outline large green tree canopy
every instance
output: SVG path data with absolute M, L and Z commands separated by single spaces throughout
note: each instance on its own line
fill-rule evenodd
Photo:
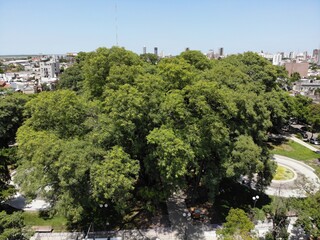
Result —
M 17 176 L 22 189 L 29 196 L 42 195 L 51 201 L 52 205 L 57 211 L 62 210 L 71 222 L 79 222 L 91 212 L 95 212 L 98 205 L 107 202 L 111 210 L 118 214 L 125 214 L 135 204 L 142 202 L 144 206 L 149 207 L 168 197 L 175 189 L 189 186 L 196 190 L 200 185 L 206 188 L 213 202 L 222 178 L 230 178 L 236 180 L 242 175 L 255 176 L 261 189 L 270 183 L 274 166 L 270 161 L 268 149 L 266 145 L 267 133 L 277 124 L 284 124 L 290 117 L 288 95 L 281 90 L 277 83 L 277 79 L 282 77 L 282 70 L 253 53 L 231 56 L 221 60 L 208 60 L 200 52 L 190 51 L 173 58 L 162 59 L 157 62 L 144 61 L 137 55 L 122 48 L 114 47 L 110 49 L 100 48 L 94 52 L 86 54 L 78 62 L 62 74 L 63 86 L 72 90 L 60 90 L 53 92 L 40 93 L 26 105 L 25 115 L 27 119 L 19 130 L 17 136 L 21 161 Z

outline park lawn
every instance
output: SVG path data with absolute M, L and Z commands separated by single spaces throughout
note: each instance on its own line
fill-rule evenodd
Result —
M 315 173 L 320 177 L 320 163 L 318 159 L 320 158 L 320 154 L 318 154 L 307 148 L 291 140 L 290 140 L 278 145 L 271 145 L 273 149 L 272 149 L 271 153 L 281 155 L 292 158 L 292 159 L 299 160 L 304 162 L 315 169 Z
M 52 227 L 54 232 L 59 232 L 66 231 L 67 229 L 67 219 L 62 216 L 55 216 L 51 218 L 48 218 L 39 216 L 39 212 L 35 211 L 27 211 L 23 213 L 23 215 L 25 222 L 26 226 L 32 227 L 33 226 L 50 226 Z
M 285 167 L 278 165 L 275 176 L 274 176 L 273 180 L 289 180 L 293 178 L 294 177 L 294 173 L 289 169 Z
M 286 142 L 285 142 L 280 145 L 272 145 L 274 149 L 272 151 L 273 154 L 276 154 L 285 156 L 298 160 L 304 161 L 308 161 L 316 159 L 320 157 L 320 155 L 301 145 L 291 140 L 290 140 Z

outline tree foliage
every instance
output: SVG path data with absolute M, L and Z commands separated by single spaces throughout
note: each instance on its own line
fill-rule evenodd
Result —
M 232 239 L 241 239 L 246 240 L 255 239 L 252 235 L 251 230 L 255 229 L 254 228 L 254 225 L 246 214 L 242 209 L 230 209 L 230 210 L 227 217 L 226 216 L 226 221 L 223 225 L 222 229 L 217 231 L 218 236 L 220 234 L 219 239 L 231 240 Z
M 64 213 L 72 223 L 80 222 L 85 218 L 92 218 L 91 213 L 99 213 L 97 205 L 107 202 L 114 214 L 125 215 L 137 202 L 143 202 L 146 208 L 153 206 L 164 200 L 178 188 L 192 187 L 196 191 L 200 185 L 207 190 L 210 200 L 214 201 L 220 183 L 225 177 L 237 181 L 243 174 L 252 177 L 255 173 L 261 189 L 269 184 L 272 178 L 273 165 L 269 159 L 269 152 L 266 144 L 267 134 L 277 124 L 285 124 L 291 116 L 291 102 L 277 84 L 277 79 L 283 73 L 277 67 L 253 53 L 231 56 L 224 59 L 210 61 L 198 51 L 188 51 L 176 57 L 158 60 L 157 64 L 122 48 L 114 47 L 110 49 L 100 48 L 94 52 L 80 55 L 77 64 L 65 71 L 61 87 L 78 91 L 60 90 L 53 92 L 41 93 L 26 104 L 25 115 L 27 119 L 16 135 L 19 146 L 18 153 L 21 159 L 21 164 L 18 169 L 17 178 L 25 194 L 29 196 L 41 195 L 50 200 L 53 208 Z
M 0 239 L 3 240 L 22 240 L 27 239 L 26 232 L 24 228 L 25 226 L 23 219 L 22 213 L 20 212 L 15 212 L 11 214 L 7 214 L 5 211 L 1 211 L 3 212 L 0 212 Z
M 292 205 L 295 210 L 298 211 L 298 216 L 297 225 L 302 227 L 306 232 L 308 234 L 314 238 L 315 239 L 319 238 L 320 236 L 320 214 L 319 210 L 320 206 L 320 191 L 319 191 L 313 195 L 309 195 L 306 199 L 295 200 Z
M 12 196 L 15 192 L 14 186 L 9 184 L 10 180 L 10 176 L 9 165 L 16 164 L 15 148 L 8 148 L 9 146 L 14 144 L 17 130 L 22 124 L 24 119 L 23 113 L 24 107 L 29 98 L 28 96 L 17 93 L 18 94 L 6 95 L 0 98 L 0 104 L 0 203 L 5 200 Z
M 29 96 L 18 93 L 10 95 L 8 95 L 0 98 L 0 148 L 6 147 L 10 144 L 13 144 L 15 140 L 15 135 L 17 130 L 22 124 L 24 118 L 23 114 L 24 106 L 30 98 Z

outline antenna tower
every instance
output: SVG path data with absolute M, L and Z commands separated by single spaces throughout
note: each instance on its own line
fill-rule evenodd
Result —
M 115 20 L 116 34 L 116 46 L 118 46 L 118 23 L 117 8 L 117 0 L 115 3 Z

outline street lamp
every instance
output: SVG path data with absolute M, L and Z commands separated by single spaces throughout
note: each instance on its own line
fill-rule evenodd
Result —
M 101 209 L 109 207 L 108 206 L 108 204 L 106 203 L 104 204 L 99 204 L 99 206 Z M 109 226 L 109 222 L 106 222 L 106 226 Z
M 186 217 L 187 222 L 185 226 L 184 239 L 187 239 L 187 234 L 188 224 L 188 220 L 190 220 L 191 214 L 190 212 L 186 213 L 185 212 L 182 214 L 185 219 Z
M 255 208 L 256 203 L 259 198 L 259 196 L 257 195 L 255 196 L 252 197 L 252 198 L 254 202 L 254 204 L 253 208 Z
M 100 209 L 101 208 L 105 207 L 106 209 L 108 206 L 108 204 L 106 203 L 104 204 L 99 204 Z
M 87 232 L 85 239 L 88 239 L 89 234 L 92 227 L 93 236 L 93 239 L 95 239 L 94 224 L 94 220 L 92 220 L 92 221 Z M 108 206 L 108 204 L 106 203 L 104 204 L 99 204 L 99 206 L 102 210 L 102 208 L 107 208 Z M 106 223 L 107 227 L 109 224 L 107 221 Z

